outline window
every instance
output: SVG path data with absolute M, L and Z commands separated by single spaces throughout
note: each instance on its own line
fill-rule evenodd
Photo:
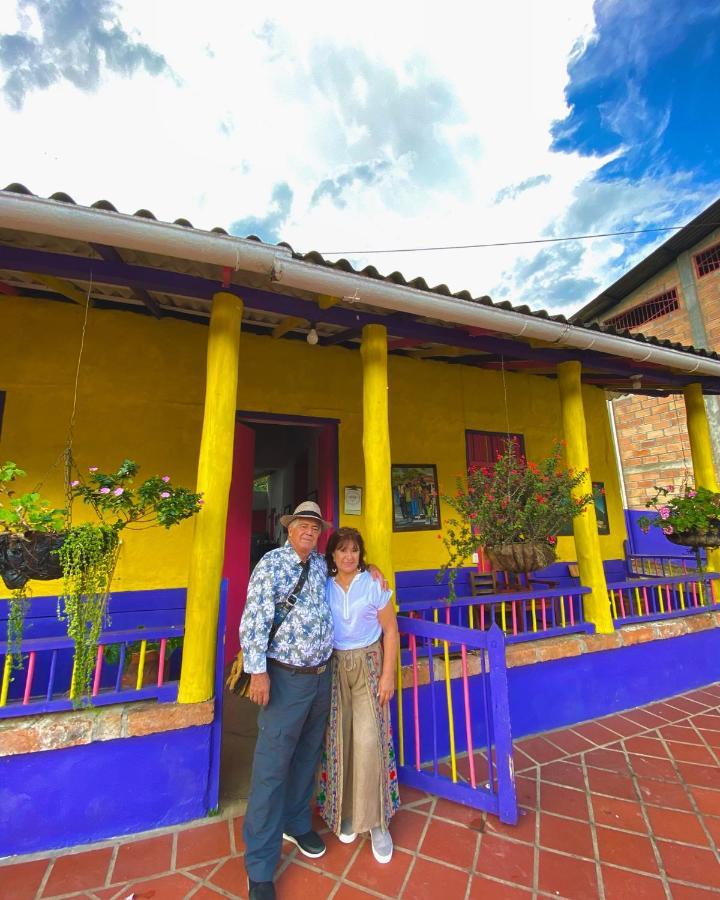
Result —
M 666 292 L 655 296 L 641 304 L 606 320 L 603 324 L 612 326 L 618 329 L 630 329 L 635 328 L 666 315 L 679 308 L 677 290 L 674 288 Z
M 496 462 L 498 454 L 502 454 L 505 450 L 507 440 L 518 440 L 520 455 L 525 456 L 524 438 L 522 434 L 499 432 L 466 431 L 466 451 L 467 467 L 476 466 L 489 466 Z
M 712 247 L 694 256 L 697 276 L 699 278 L 712 272 L 720 268 L 720 244 L 717 244 Z

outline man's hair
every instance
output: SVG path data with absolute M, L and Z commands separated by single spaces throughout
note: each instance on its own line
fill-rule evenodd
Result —
M 333 558 L 333 555 L 336 550 L 344 548 L 350 542 L 359 549 L 359 570 L 364 571 L 368 568 L 364 558 L 365 552 L 365 545 L 361 534 L 357 529 L 349 527 L 342 527 L 333 532 L 329 538 L 325 554 L 326 563 L 327 563 L 328 574 L 332 576 L 336 574 L 338 570 Z

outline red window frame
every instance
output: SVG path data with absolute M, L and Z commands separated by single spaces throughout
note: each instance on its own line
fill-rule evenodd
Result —
M 694 259 L 697 277 L 700 278 L 720 268 L 720 242 L 695 255 Z

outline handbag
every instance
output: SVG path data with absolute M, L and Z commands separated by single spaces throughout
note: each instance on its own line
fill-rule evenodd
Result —
M 243 667 L 243 652 L 241 647 L 234 659 L 228 676 L 226 680 L 226 686 L 235 696 L 248 697 L 251 678 L 251 673 L 246 672 Z M 310 563 L 309 557 L 302 566 L 302 571 L 296 584 L 291 592 L 285 599 L 288 608 L 285 614 L 279 622 L 273 624 L 269 633 L 267 650 L 270 646 L 279 629 L 285 621 L 292 610 L 304 585 L 308 575 Z

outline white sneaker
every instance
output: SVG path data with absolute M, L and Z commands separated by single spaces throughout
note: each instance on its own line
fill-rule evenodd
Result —
M 341 842 L 347 844 L 354 842 L 357 836 L 357 833 L 352 831 L 352 823 L 350 819 L 346 819 L 341 822 L 340 834 L 337 836 Z
M 393 854 L 393 843 L 390 833 L 379 827 L 373 827 L 370 831 L 372 850 L 374 856 L 377 862 L 384 864 L 388 863 L 391 859 Z

